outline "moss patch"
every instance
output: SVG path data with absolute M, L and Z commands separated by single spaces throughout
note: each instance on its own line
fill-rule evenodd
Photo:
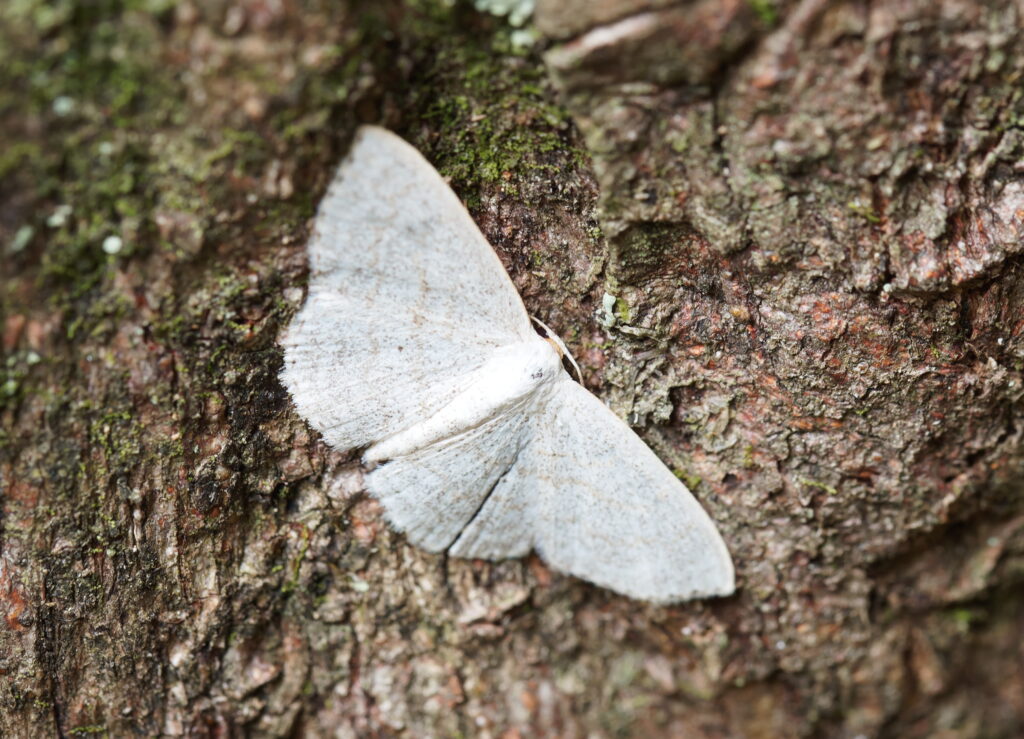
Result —
M 419 3 L 419 9 L 406 23 L 422 44 L 410 51 L 416 72 L 408 80 L 412 112 L 409 121 L 422 120 L 430 125 L 431 139 L 424 139 L 418 126 L 411 129 L 408 135 L 422 150 L 431 152 L 440 172 L 451 179 L 452 185 L 472 206 L 478 205 L 481 190 L 498 184 L 505 194 L 516 194 L 517 180 L 539 172 L 550 174 L 569 166 L 578 167 L 587 155 L 569 145 L 567 111 L 552 102 L 547 80 L 537 59 L 514 51 L 513 29 L 498 20 L 469 13 L 465 8 L 444 9 L 441 3 Z

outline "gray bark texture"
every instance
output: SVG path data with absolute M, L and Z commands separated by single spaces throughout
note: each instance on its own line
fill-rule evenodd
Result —
M 287 0 L 16 0 L 0 4 L 0 489 L 0 735 L 450 737 L 1015 737 L 1024 735 L 1024 267 L 1024 8 L 1019 1 L 540 0 L 528 30 L 459 2 Z M 583 367 L 585 384 L 611 404 L 688 484 L 719 524 L 738 566 L 736 596 L 669 607 L 647 606 L 550 571 L 536 558 L 491 564 L 420 553 L 387 528 L 378 505 L 363 494 L 356 455 L 330 451 L 297 415 L 276 376 L 283 360 L 276 339 L 305 296 L 304 244 L 316 204 L 359 122 L 381 122 L 413 142 L 449 178 L 508 267 L 529 309 L 563 336 Z

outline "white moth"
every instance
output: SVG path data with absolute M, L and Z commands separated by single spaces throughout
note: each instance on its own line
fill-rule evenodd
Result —
M 321 203 L 308 247 L 311 271 L 308 299 L 284 337 L 285 363 L 282 378 L 303 415 L 334 449 L 365 448 L 363 462 L 375 466 L 366 476 L 367 490 L 382 502 L 390 522 L 418 547 L 461 557 L 496 559 L 524 556 L 532 549 L 554 568 L 638 599 L 666 602 L 733 593 L 734 571 L 728 550 L 710 518 L 684 486 L 619 418 L 562 369 L 562 341 L 538 336 L 503 265 L 452 191 L 419 152 L 385 129 L 364 126 Z

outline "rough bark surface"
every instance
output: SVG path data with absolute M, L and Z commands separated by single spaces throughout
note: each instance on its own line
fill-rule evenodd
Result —
M 5 736 L 359 736 L 1012 737 L 1024 734 L 1024 405 L 1024 241 L 1024 7 L 1008 2 L 540 1 L 535 18 L 542 41 L 523 52 L 522 34 L 497 18 L 443 2 L 21 0 L 0 5 L 0 301 L 3 359 L 0 369 L 0 672 L 0 733 Z M 647 606 L 550 572 L 536 558 L 494 564 L 424 555 L 387 529 L 352 457 L 330 452 L 301 421 L 277 379 L 282 357 L 275 338 L 304 298 L 304 241 L 314 207 L 358 121 L 382 122 L 411 140 L 447 175 L 503 258 L 531 311 L 562 334 L 583 367 L 585 384 L 612 403 L 687 482 L 721 526 L 738 566 L 735 597 L 667 608 Z

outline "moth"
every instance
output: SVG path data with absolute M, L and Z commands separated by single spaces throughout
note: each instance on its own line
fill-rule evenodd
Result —
M 320 205 L 308 245 L 310 275 L 308 297 L 282 339 L 286 357 L 281 377 L 302 416 L 337 450 L 363 449 L 367 491 L 382 503 L 388 521 L 413 544 L 432 552 L 493 560 L 525 556 L 533 549 L 551 567 L 634 598 L 662 603 L 733 593 L 734 568 L 726 546 L 711 519 L 687 489 L 625 423 L 563 369 L 564 344 L 555 335 L 539 335 L 500 260 L 442 177 L 413 147 L 383 128 L 362 126 Z

